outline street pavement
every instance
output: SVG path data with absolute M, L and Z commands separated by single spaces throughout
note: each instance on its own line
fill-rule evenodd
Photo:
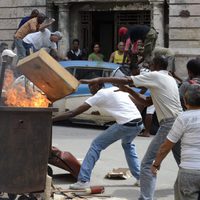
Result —
M 127 166 L 123 150 L 121 146 L 120 141 L 119 141 L 110 146 L 106 150 L 102 151 L 99 161 L 97 162 L 92 174 L 91 181 L 91 185 L 101 185 L 105 187 L 105 195 L 110 195 L 114 197 L 123 198 L 130 200 L 137 200 L 139 195 L 139 187 L 134 187 L 133 185 L 135 181 L 134 177 L 124 180 L 117 180 L 105 179 L 104 176 L 114 168 L 127 168 Z M 72 153 L 75 157 L 79 159 L 83 159 L 93 139 L 103 131 L 103 129 L 98 129 L 94 127 L 84 127 L 77 125 L 76 127 L 58 126 L 53 126 L 53 145 L 57 147 L 63 151 L 68 151 Z M 170 153 L 162 164 L 161 169 L 158 174 L 158 177 L 155 195 L 155 199 L 160 200 L 173 200 L 173 185 L 177 174 L 178 168 L 171 153 Z M 71 184 L 75 182 L 74 178 L 63 170 L 53 167 L 54 176 L 53 177 L 53 182 L 56 187 L 61 187 L 64 189 L 68 188 L 70 183 Z M 134 140 L 139 158 L 142 159 L 149 144 L 153 137 L 152 135 L 150 138 L 138 137 Z

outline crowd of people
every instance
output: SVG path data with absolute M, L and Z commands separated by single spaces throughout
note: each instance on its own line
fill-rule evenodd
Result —
M 100 107 L 110 113 L 117 122 L 111 126 L 100 135 L 92 141 L 91 145 L 84 159 L 79 173 L 78 180 L 75 184 L 70 185 L 70 189 L 81 189 L 89 187 L 91 175 L 96 162 L 100 158 L 100 152 L 116 141 L 120 139 L 131 174 L 137 179 L 135 185 L 140 186 L 140 195 L 138 199 L 143 200 L 153 200 L 156 187 L 157 174 L 163 160 L 171 149 L 179 170 L 177 178 L 174 188 L 175 190 L 175 200 L 194 199 L 199 200 L 200 196 L 200 161 L 199 157 L 200 143 L 199 130 L 200 132 L 200 117 L 199 113 L 200 105 L 200 62 L 199 58 L 189 60 L 187 64 L 188 76 L 188 80 L 182 81 L 175 73 L 174 53 L 169 49 L 155 46 L 156 36 L 156 31 L 152 28 L 147 29 L 146 27 L 136 26 L 129 31 L 125 26 L 119 30 L 119 34 L 126 37 L 126 43 L 120 42 L 118 46 L 118 50 L 112 53 L 110 59 L 110 63 L 119 58 L 121 49 L 125 46 L 131 46 L 130 63 L 130 67 L 133 71 L 131 76 L 117 77 L 99 77 L 88 80 L 80 80 L 81 83 L 89 84 L 90 91 L 93 95 L 77 108 L 67 112 L 55 118 L 54 121 L 66 119 L 73 117 L 87 110 L 93 106 Z M 142 117 L 135 103 L 137 102 L 145 106 L 152 110 L 152 105 L 157 115 L 159 126 L 156 134 L 153 138 L 140 164 L 135 148 L 134 139 L 140 133 L 143 128 L 143 122 Z M 145 88 L 150 90 L 151 97 L 147 97 L 131 89 L 132 86 Z M 135 53 L 135 48 L 138 43 L 139 39 L 143 45 L 142 53 Z M 113 84 L 114 86 L 110 88 L 103 88 L 103 84 L 108 82 Z M 124 49 L 123 54 L 128 54 L 130 47 Z M 123 55 L 122 65 L 127 58 Z M 144 63 L 148 63 L 149 68 L 144 67 Z M 95 47 L 99 50 L 99 45 Z M 141 62 L 143 64 L 140 68 Z
M 140 187 L 140 200 L 153 200 L 156 186 L 156 180 L 162 161 L 171 149 L 179 169 L 177 179 L 174 187 L 175 191 L 175 200 L 181 200 L 200 199 L 200 134 L 200 59 L 198 58 L 189 60 L 187 64 L 188 75 L 188 79 L 184 81 L 176 75 L 175 66 L 175 56 L 171 49 L 156 46 L 157 34 L 156 30 L 152 27 L 144 25 L 136 25 L 129 27 L 120 27 L 118 33 L 120 37 L 120 41 L 115 51 L 111 53 L 109 62 L 129 65 L 132 75 L 120 77 L 99 77 L 88 80 L 80 80 L 81 83 L 89 84 L 89 88 L 93 96 L 89 98 L 81 105 L 77 108 L 67 112 L 53 119 L 55 121 L 66 119 L 78 115 L 94 106 L 100 107 L 108 112 L 116 121 L 116 122 L 107 129 L 100 135 L 94 139 L 85 157 L 80 170 L 77 183 L 70 186 L 71 189 L 83 189 L 89 187 L 91 174 L 97 160 L 99 159 L 101 151 L 105 149 L 117 140 L 121 140 L 121 142 L 129 168 L 136 181 L 135 185 Z M 14 41 L 13 48 L 16 47 L 17 51 L 18 60 L 42 48 L 46 48 L 49 53 L 55 57 L 60 58 L 57 52 L 57 42 L 62 39 L 62 35 L 59 31 L 51 32 L 48 28 L 55 20 L 48 18 L 37 10 L 33 10 L 30 16 L 23 18 L 14 36 Z M 104 61 L 104 56 L 100 50 L 101 48 L 100 43 L 94 43 L 91 54 L 87 55 L 85 51 L 80 49 L 80 43 L 78 39 L 73 39 L 71 48 L 63 59 L 74 60 Z M 145 124 L 145 131 L 141 134 L 144 136 L 150 136 L 150 123 L 154 112 L 156 113 L 159 127 L 148 148 L 141 162 L 139 161 L 135 147 L 134 141 L 135 137 L 141 133 Z M 143 120 L 138 104 L 147 108 L 146 120 Z M 10 51 L 4 52 L 7 47 L 2 45 L 0 50 L 3 56 L 14 56 Z M 131 86 L 143 88 L 142 93 L 135 93 Z M 152 97 L 144 97 L 144 89 L 149 89 Z M 108 88 L 103 88 L 106 82 L 112 83 L 115 86 Z

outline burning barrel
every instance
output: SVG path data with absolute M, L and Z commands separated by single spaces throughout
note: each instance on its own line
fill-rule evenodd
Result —
M 51 138 L 52 114 L 52 108 L 33 108 L 11 107 L 0 107 L 0 147 L 1 145 L 0 152 L 0 191 L 3 192 L 19 194 L 39 191 L 43 191 L 45 187 L 48 157 Z
M 43 50 L 41 50 L 21 60 L 18 64 L 19 69 L 35 86 L 31 88 L 29 84 L 25 81 L 25 85 L 17 84 L 22 82 L 20 78 L 17 83 L 10 80 L 11 74 L 10 76 L 9 69 L 6 74 L 10 82 L 5 88 L 5 103 L 9 107 L 0 107 L 0 158 L 0 192 L 16 194 L 26 193 L 43 191 L 45 187 L 49 150 L 51 146 L 52 114 L 54 110 L 53 108 L 47 108 L 49 102 L 53 102 L 73 92 L 78 86 L 78 81 L 69 73 L 64 69 L 51 57 Z M 4 73 L 1 72 L 1 78 L 3 77 L 5 82 Z M 2 84 L 0 88 L 2 89 Z

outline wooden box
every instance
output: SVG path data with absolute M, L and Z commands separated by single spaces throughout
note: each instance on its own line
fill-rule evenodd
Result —
M 77 88 L 79 84 L 78 80 L 65 69 L 54 59 L 44 50 L 42 48 L 41 50 L 26 57 L 18 62 L 17 66 L 21 73 L 23 74 L 40 89 L 45 93 L 50 101 L 53 102 L 66 96 L 74 92 Z

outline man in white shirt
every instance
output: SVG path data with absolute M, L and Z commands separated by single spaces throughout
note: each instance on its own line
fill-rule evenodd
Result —
M 81 166 L 80 172 L 78 178 L 78 182 L 70 186 L 71 189 L 81 189 L 89 187 L 89 184 L 92 171 L 96 162 L 99 158 L 101 151 L 105 149 L 110 145 L 116 141 L 121 139 L 121 143 L 124 150 L 127 162 L 130 170 L 132 174 L 137 180 L 135 186 L 139 185 L 140 173 L 140 163 L 135 149 L 135 145 L 131 143 L 135 137 L 139 134 L 143 127 L 142 118 L 140 113 L 130 98 L 129 94 L 121 91 L 116 91 L 120 89 L 116 87 L 107 88 L 102 90 L 102 84 L 90 84 L 89 87 L 91 92 L 93 96 L 89 98 L 80 106 L 74 110 L 66 112 L 66 113 L 55 118 L 54 117 L 54 121 L 63 120 L 77 115 L 82 113 L 90 108 L 90 107 L 95 106 L 100 107 L 110 114 L 117 122 L 111 126 L 107 129 L 100 135 L 94 139 L 87 153 Z
M 79 80 L 83 83 L 99 83 L 110 82 L 116 84 L 133 84 L 137 87 L 145 87 L 149 89 L 151 93 L 152 100 L 157 114 L 158 120 L 160 124 L 160 128 L 151 142 L 148 148 L 141 164 L 140 185 L 140 200 L 153 200 L 156 182 L 156 176 L 153 176 L 151 172 L 151 165 L 156 157 L 156 153 L 161 145 L 164 141 L 174 122 L 176 118 L 182 111 L 177 83 L 176 82 L 173 77 L 168 74 L 167 67 L 168 64 L 166 58 L 160 57 L 154 57 L 151 72 L 136 76 L 130 76 L 118 78 L 113 77 L 90 79 L 92 80 Z M 178 165 L 180 162 L 180 147 L 178 142 L 174 147 L 173 150 L 174 157 Z
M 26 50 L 28 56 L 30 54 L 30 50 L 32 47 L 33 52 L 35 52 L 41 49 L 41 48 L 45 48 L 48 52 L 51 50 L 57 51 L 57 42 L 62 39 L 62 35 L 59 31 L 53 32 L 49 31 L 46 27 L 44 30 L 37 32 L 28 34 L 28 35 L 23 38 L 23 45 Z
M 153 174 L 156 175 L 158 170 L 160 169 L 160 165 L 163 160 L 178 141 L 181 140 L 181 162 L 179 166 L 179 170 L 178 174 L 177 179 L 174 186 L 175 192 L 175 200 L 185 200 L 194 199 L 198 200 L 200 197 L 200 133 L 200 84 L 195 84 L 193 85 L 189 85 L 184 97 L 186 106 L 188 110 L 179 115 L 176 120 L 164 143 L 161 146 L 157 153 L 156 159 L 152 165 L 151 169 Z

